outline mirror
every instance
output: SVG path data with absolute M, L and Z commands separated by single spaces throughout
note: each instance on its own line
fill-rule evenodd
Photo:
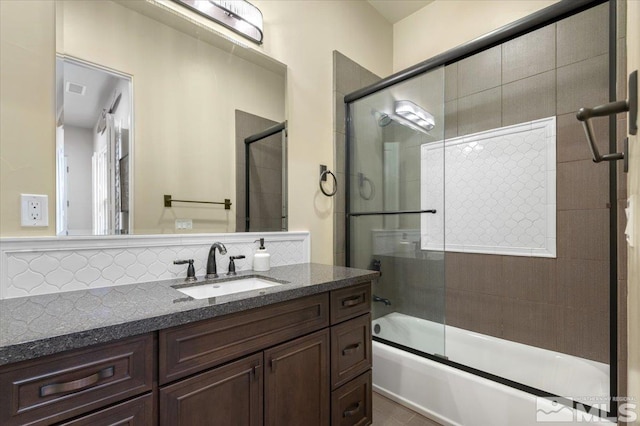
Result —
M 57 74 L 58 110 L 64 110 L 57 122 L 65 129 L 56 147 L 67 146 L 67 135 L 74 119 L 70 108 L 79 95 L 66 90 L 81 71 L 95 75 L 94 80 L 109 80 L 109 89 L 90 89 L 100 93 L 98 104 L 77 108 L 90 115 L 83 124 L 93 138 L 102 137 L 112 149 L 101 167 L 96 160 L 84 165 L 83 180 L 68 176 L 65 184 L 64 167 L 58 167 L 58 233 L 62 235 L 145 234 L 232 232 L 245 230 L 247 200 L 254 198 L 250 231 L 286 230 L 286 130 L 275 141 L 252 147 L 249 170 L 251 189 L 246 191 L 244 152 L 238 142 L 286 121 L 285 112 L 286 67 L 257 51 L 225 38 L 205 25 L 199 17 L 171 2 L 146 2 L 74 0 L 56 2 Z M 84 213 L 82 225 L 77 226 L 74 207 L 80 204 Z M 74 186 L 84 182 L 83 202 L 78 204 Z M 279 201 L 266 205 L 254 200 L 261 198 Z M 58 152 L 57 162 L 64 165 L 65 155 Z M 97 157 L 96 151 L 85 152 L 85 158 Z M 129 86 L 129 94 L 120 88 Z M 102 180 L 102 191 L 97 176 Z

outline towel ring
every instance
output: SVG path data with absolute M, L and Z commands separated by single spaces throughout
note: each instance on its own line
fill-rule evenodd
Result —
M 326 196 L 330 197 L 334 196 L 337 192 L 338 186 L 336 177 L 329 169 L 322 171 L 320 175 L 319 186 L 322 193 Z M 331 192 L 327 192 L 324 188 L 322 184 L 323 180 L 326 180 L 326 175 L 331 175 L 333 179 L 333 189 Z
M 359 189 L 359 194 L 361 198 L 368 201 L 375 197 L 375 187 L 373 181 L 365 176 L 363 173 L 358 173 Z M 366 196 L 363 190 L 365 183 L 366 182 L 367 182 L 369 186 L 369 194 L 370 195 Z

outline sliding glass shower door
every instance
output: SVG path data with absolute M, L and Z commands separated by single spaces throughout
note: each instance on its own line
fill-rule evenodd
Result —
M 349 116 L 347 204 L 347 263 L 353 267 L 379 270 L 382 276 L 373 286 L 373 336 L 390 344 L 433 355 L 444 356 L 445 329 L 444 324 L 445 301 L 444 272 L 444 167 L 443 148 L 444 130 L 444 69 L 439 68 L 349 104 Z M 428 193 L 424 190 L 427 186 L 431 189 Z

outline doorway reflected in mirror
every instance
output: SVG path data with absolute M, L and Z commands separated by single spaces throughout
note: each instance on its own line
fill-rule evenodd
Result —
M 57 75 L 56 177 L 57 235 L 102 235 L 127 234 L 131 232 L 130 213 L 131 160 L 133 127 L 132 112 L 132 80 L 130 76 L 67 57 L 58 57 L 56 61 Z

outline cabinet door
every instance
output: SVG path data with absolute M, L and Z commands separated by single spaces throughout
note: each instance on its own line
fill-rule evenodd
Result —
M 324 426 L 329 424 L 330 418 L 330 404 L 329 393 L 330 389 L 329 358 L 329 330 L 326 329 L 275 347 L 265 351 L 265 363 L 267 370 L 265 377 L 265 425 L 270 426 Z
M 160 389 L 160 425 L 173 426 L 258 426 L 263 424 L 263 407 L 262 403 L 263 383 L 262 367 L 263 363 L 262 352 L 164 387 Z

